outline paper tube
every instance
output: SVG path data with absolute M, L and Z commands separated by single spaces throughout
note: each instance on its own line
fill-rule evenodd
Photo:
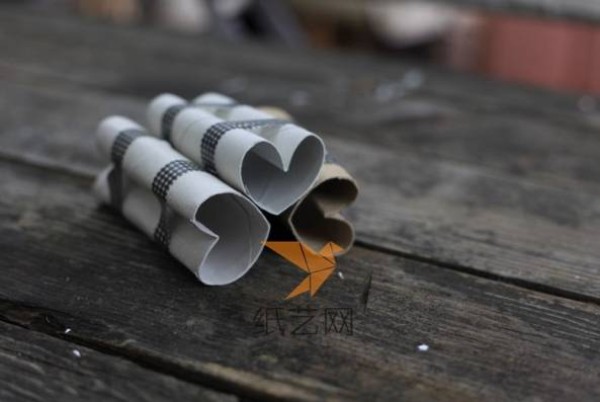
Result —
M 169 252 L 189 269 L 204 283 L 210 285 L 225 285 L 238 279 L 246 273 L 258 258 L 269 233 L 269 224 L 258 208 L 242 195 L 212 175 L 200 170 L 198 166 L 177 152 L 166 142 L 146 135 L 142 127 L 130 120 L 117 116 L 107 118 L 100 124 L 97 135 L 99 147 L 104 155 L 114 163 L 98 175 L 94 187 L 94 192 L 102 202 L 108 203 L 121 210 L 124 216 L 143 232 L 167 248 Z
M 184 100 L 174 95 L 164 94 L 155 98 L 149 105 L 148 118 L 152 133 L 171 142 L 176 149 L 200 165 L 207 171 L 213 173 L 246 195 L 261 208 L 272 214 L 280 214 L 304 196 L 314 183 L 324 162 L 325 150 L 322 140 L 316 135 L 285 120 L 277 119 L 257 109 L 242 105 L 234 105 L 230 99 L 214 94 L 211 98 L 197 99 L 193 108 Z M 216 106 L 218 110 L 223 112 L 216 113 L 211 106 Z M 227 115 L 226 121 L 219 114 Z M 231 104 L 223 105 L 224 100 Z
M 317 252 L 330 242 L 337 244 L 341 249 L 335 254 L 344 254 L 350 249 L 354 241 L 354 230 L 352 224 L 342 216 L 341 211 L 357 199 L 358 191 L 357 183 L 345 169 L 335 163 L 325 163 L 315 184 L 308 194 L 281 215 L 279 219 L 283 220 L 296 239 Z
M 345 254 L 353 245 L 355 236 L 352 224 L 342 216 L 341 211 L 354 202 L 358 195 L 358 187 L 356 181 L 343 167 L 332 161 L 328 161 L 323 165 L 316 181 L 309 192 L 279 216 L 273 218 L 278 221 L 279 236 L 287 237 L 284 231 L 288 230 L 294 238 L 317 252 L 330 242 L 337 244 L 341 248 L 335 254 Z M 216 94 L 198 96 L 194 101 L 195 104 L 204 104 L 205 109 L 226 119 L 233 118 L 245 118 L 246 109 L 231 106 L 236 104 L 230 98 Z M 292 121 L 291 117 L 286 111 L 275 107 L 266 106 L 261 108 L 263 118 L 275 117 Z M 282 231 L 281 224 L 284 226 Z

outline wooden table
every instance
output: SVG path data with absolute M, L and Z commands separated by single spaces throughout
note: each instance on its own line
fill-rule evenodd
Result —
M 592 99 L 512 86 L 394 60 L 316 52 L 299 53 L 251 44 L 232 44 L 141 29 L 115 28 L 58 17 L 47 17 L 4 10 L 0 14 L 0 248 L 3 278 L 0 287 L 0 400 L 256 400 L 281 399 L 315 400 L 598 401 L 600 390 L 600 116 Z M 145 103 L 154 94 L 168 90 L 188 97 L 210 90 L 223 91 L 243 101 L 284 107 L 308 128 L 322 135 L 331 151 L 358 178 L 363 192 L 348 214 L 357 229 L 357 245 L 337 262 L 344 279 L 334 275 L 313 299 L 301 297 L 287 302 L 282 299 L 304 277 L 280 257 L 266 252 L 246 278 L 226 287 L 204 287 L 182 266 L 109 209 L 98 207 L 90 192 L 92 176 L 104 163 L 95 150 L 93 136 L 97 122 L 108 114 L 122 114 L 143 121 Z M 327 331 L 317 324 L 318 334 L 301 334 L 290 327 L 307 306 L 321 314 L 338 308 L 352 310 L 352 331 Z M 266 329 L 264 317 L 275 310 L 285 312 L 284 333 Z

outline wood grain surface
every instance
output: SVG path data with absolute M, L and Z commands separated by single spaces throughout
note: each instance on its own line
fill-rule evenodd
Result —
M 579 109 L 580 97 L 506 85 L 393 60 L 316 52 L 299 53 L 251 44 L 233 44 L 142 29 L 116 28 L 64 18 L 0 11 L 0 250 L 3 278 L 0 282 L 0 376 L 12 385 L 2 391 L 8 400 L 67 398 L 142 400 L 188 399 L 241 400 L 385 400 L 596 401 L 600 392 L 600 171 L 600 114 Z M 331 151 L 359 180 L 362 196 L 347 213 L 358 229 L 358 246 L 337 262 L 341 276 L 333 276 L 314 299 L 282 300 L 304 278 L 300 272 L 272 253 L 265 253 L 247 277 L 228 287 L 200 286 L 193 275 L 108 208 L 98 206 L 90 194 L 91 177 L 104 164 L 95 151 L 93 134 L 98 121 L 109 114 L 123 114 L 143 122 L 145 102 L 159 91 L 170 91 L 189 97 L 208 90 L 219 90 L 253 104 L 270 104 L 288 109 L 302 124 L 322 135 Z M 327 332 L 318 324 L 328 309 L 352 309 L 352 333 Z M 317 311 L 316 334 L 296 334 L 292 325 L 306 307 Z M 265 333 L 263 318 L 268 309 L 285 311 L 284 332 Z M 77 348 L 83 356 L 76 361 L 68 351 Z
M 487 112 L 457 109 L 442 119 L 419 117 L 421 107 L 414 109 L 404 102 L 419 102 L 440 111 L 439 101 L 427 101 L 424 94 L 420 100 L 405 100 L 396 105 L 386 104 L 382 109 L 404 111 L 406 119 L 390 122 L 384 117 L 372 117 L 377 105 L 365 98 L 350 109 L 346 119 L 339 116 L 326 99 L 314 98 L 316 114 L 298 113 L 301 123 L 323 135 L 331 152 L 356 176 L 362 189 L 361 197 L 349 213 L 356 226 L 361 244 L 441 263 L 456 269 L 500 278 L 531 288 L 598 302 L 600 293 L 600 255 L 597 246 L 600 230 L 599 166 L 595 156 L 600 153 L 600 139 L 592 123 L 575 119 L 572 115 L 557 117 L 561 122 L 553 122 L 545 116 L 522 118 L 519 123 L 505 111 Z M 98 121 L 111 112 L 144 121 L 144 104 L 130 95 L 98 93 L 94 86 L 84 88 L 59 78 L 21 71 L 15 79 L 15 67 L 0 67 L 0 85 L 6 96 L 0 100 L 0 106 L 6 110 L 1 130 L 5 133 L 0 139 L 5 153 L 61 164 L 70 169 L 80 168 L 91 174 L 102 165 L 94 149 L 93 132 Z M 263 89 L 273 85 L 264 78 Z M 271 102 L 261 97 L 264 103 L 278 104 L 276 98 Z M 416 113 L 416 123 L 407 117 Z
M 186 401 L 225 401 L 233 402 L 238 400 L 235 396 L 223 394 L 142 368 L 135 364 L 124 359 L 99 352 L 36 332 L 0 322 L 0 380 L 3 384 L 0 390 L 0 398 L 4 401 L 32 401 L 36 400 L 71 401 L 93 400 L 116 401 L 157 401 L 166 400 L 177 394 L 177 400 Z
M 284 303 L 284 297 L 302 278 L 302 274 L 275 255 L 267 253 L 245 278 L 228 287 L 204 287 L 194 280 L 193 275 L 112 212 L 97 208 L 89 192 L 89 179 L 22 164 L 2 163 L 1 180 L 7 184 L 0 205 L 2 217 L 0 252 L 5 257 L 4 278 L 0 285 L 0 319 L 124 356 L 158 370 L 174 373 L 188 381 L 249 397 L 303 399 L 372 397 L 378 399 L 435 400 L 525 400 L 541 393 L 552 400 L 591 400 L 600 390 L 598 381 L 600 357 L 600 307 L 528 290 L 357 247 L 338 263 L 345 280 L 335 277 L 322 288 L 317 299 Z M 308 305 L 313 308 L 353 308 L 353 334 L 265 335 L 254 319 L 259 308 L 304 308 Z M 372 278 L 366 306 L 360 296 L 370 274 Z M 418 352 L 419 344 L 430 345 L 428 352 Z

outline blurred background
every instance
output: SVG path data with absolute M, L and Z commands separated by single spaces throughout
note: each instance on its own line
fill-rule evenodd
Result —
M 600 19 L 600 0 L 447 0 L 438 2 L 390 0 L 13 0 L 4 2 L 76 15 L 115 24 L 137 24 L 202 35 L 220 36 L 232 41 L 250 39 L 274 42 L 293 48 L 309 47 L 374 52 L 411 59 L 512 82 L 524 83 L 552 89 L 581 93 L 600 94 L 600 25 L 593 23 Z

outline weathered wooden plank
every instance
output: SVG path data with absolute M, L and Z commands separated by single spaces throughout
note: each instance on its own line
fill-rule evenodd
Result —
M 119 74 L 124 74 L 124 64 L 145 65 L 144 71 L 155 70 L 149 78 L 165 78 L 170 71 L 160 68 L 170 62 L 176 70 L 187 63 L 188 70 L 207 71 L 222 69 L 226 72 L 236 72 L 266 76 L 285 85 L 297 78 L 297 87 L 312 83 L 326 94 L 333 88 L 351 90 L 349 95 L 362 94 L 380 82 L 384 84 L 398 84 L 405 72 L 419 70 L 426 74 L 422 89 L 440 96 L 447 96 L 482 108 L 500 104 L 513 110 L 524 108 L 529 112 L 544 113 L 544 109 L 552 109 L 548 115 L 578 112 L 577 97 L 531 88 L 504 84 L 432 67 L 421 66 L 391 58 L 340 55 L 316 50 L 296 52 L 278 48 L 261 46 L 255 43 L 225 43 L 204 37 L 179 35 L 161 31 L 134 29 L 101 25 L 70 18 L 47 17 L 29 13 L 12 12 L 2 7 L 0 32 L 12 41 L 7 44 L 5 58 L 10 61 L 14 52 L 22 57 L 27 55 L 35 61 L 36 54 L 45 53 L 44 46 L 53 46 L 59 52 L 74 51 L 70 54 L 75 62 L 71 67 L 62 63 L 63 73 L 69 73 L 77 67 L 83 76 L 95 67 L 105 70 L 106 75 L 95 73 L 96 84 L 106 86 Z M 135 79 L 114 88 L 115 90 L 134 89 L 147 92 L 146 85 L 135 88 Z M 60 56 L 45 60 L 50 64 L 61 63 Z M 153 63 L 141 63 L 138 57 L 146 59 L 153 57 Z M 193 85 L 196 80 L 185 81 L 174 79 L 181 84 L 188 82 Z M 391 95 L 399 95 L 400 90 L 397 86 Z M 29 51 L 19 44 L 34 46 Z M 84 58 L 88 65 L 77 66 Z M 231 90 L 240 89 L 240 85 L 233 85 Z M 133 74 L 131 78 L 145 78 Z M 271 73 L 277 69 L 277 77 Z M 351 83 L 347 79 L 359 79 Z M 162 77 L 157 70 L 163 70 Z M 391 89 L 388 85 L 386 93 Z M 120 60 L 113 60 L 117 56 Z
M 36 91 L 30 87 L 5 82 L 5 86 L 0 97 L 0 108 L 3 112 L 0 121 L 4 125 L 0 141 L 2 145 L 0 153 L 34 159 L 50 164 L 54 162 L 75 170 L 80 170 L 92 175 L 106 162 L 101 160 L 95 149 L 95 131 L 100 120 L 109 115 L 118 114 L 128 116 L 139 121 L 144 121 L 145 115 L 139 101 L 123 97 L 109 100 L 102 94 L 89 91 L 82 95 L 79 89 L 61 85 L 38 83 Z
M 401 96 L 401 92 L 411 87 L 397 87 L 401 78 L 409 78 L 410 83 L 425 91 L 479 108 L 487 108 L 499 105 L 515 110 L 525 109 L 529 113 L 543 113 L 548 116 L 571 114 L 579 111 L 577 104 L 578 97 L 527 87 L 503 84 L 465 74 L 451 72 L 431 66 L 426 67 L 392 58 L 341 55 L 328 51 L 306 50 L 298 52 L 250 43 L 225 43 L 204 37 L 179 35 L 162 31 L 135 29 L 101 25 L 70 18 L 47 17 L 29 13 L 12 12 L 4 6 L 0 15 L 2 36 L 11 40 L 6 45 L 5 60 L 30 56 L 36 67 L 40 67 L 39 60 L 45 60 L 49 67 L 58 62 L 63 74 L 78 72 L 81 78 L 94 78 L 89 83 L 108 87 L 129 70 L 129 79 L 111 89 L 118 91 L 133 90 L 153 95 L 150 86 L 152 78 L 167 78 L 171 71 L 162 67 L 170 65 L 178 72 L 187 64 L 187 71 L 242 73 L 248 78 L 245 83 L 230 83 L 230 90 L 239 90 L 246 85 L 252 86 L 254 76 L 279 82 L 284 85 L 295 84 L 297 90 L 310 83 L 310 90 L 321 88 L 319 95 L 326 95 L 334 89 L 346 91 L 349 97 L 368 94 L 379 83 L 386 84 L 382 95 Z M 74 63 L 70 66 L 64 63 L 64 57 L 36 58 L 36 54 L 51 52 L 49 46 L 59 53 L 73 51 L 70 55 Z M 193 86 L 198 81 L 186 73 L 186 81 L 171 77 L 190 95 L 194 95 L 193 89 L 186 89 L 184 83 Z M 134 74 L 138 70 L 124 68 L 127 64 L 142 68 L 142 72 L 150 72 L 149 76 Z M 420 72 L 426 75 L 405 77 L 406 72 Z M 105 75 L 99 74 L 98 69 L 104 70 Z M 211 85 L 219 84 L 219 79 Z M 27 50 L 28 45 L 34 48 Z
M 239 400 L 234 396 L 220 393 L 145 369 L 122 358 L 108 355 L 36 332 L 0 322 L 0 397 L 2 401 L 80 401 L 84 400 L 105 401 L 163 401 L 176 399 L 182 401 L 234 401 Z
M 403 63 L 343 57 L 314 53 L 296 54 L 250 45 L 244 51 L 236 45 L 221 46 L 218 42 L 146 31 L 108 29 L 101 26 L 83 24 L 70 20 L 49 21 L 9 14 L 1 20 L 0 48 L 6 48 L 0 57 L 4 60 L 3 74 L 15 78 L 15 67 L 61 75 L 73 81 L 122 93 L 132 93 L 150 96 L 160 91 L 170 90 L 190 96 L 205 90 L 218 89 L 234 93 L 244 100 L 277 104 L 290 110 L 305 124 L 343 136 L 368 137 L 386 146 L 391 145 L 501 171 L 508 174 L 577 188 L 582 185 L 600 190 L 600 168 L 594 159 L 600 150 L 600 109 L 585 113 L 578 109 L 579 97 L 559 95 L 544 91 L 499 84 L 429 68 L 416 68 Z
M 600 236 L 600 203 L 596 194 L 541 185 L 523 180 L 511 180 L 489 172 L 475 171 L 459 164 L 443 163 L 404 153 L 360 147 L 351 143 L 332 143 L 338 156 L 353 170 L 357 172 L 363 189 L 360 201 L 347 214 L 355 224 L 361 241 L 372 246 L 419 256 L 502 277 L 527 282 L 531 286 L 557 293 L 568 292 L 570 297 L 580 296 L 597 301 L 600 294 L 600 274 L 599 253 L 596 249 Z
M 600 237 L 600 202 L 597 194 L 584 188 L 575 191 L 567 186 L 563 187 L 521 179 L 423 154 L 419 155 L 398 145 L 385 148 L 333 136 L 325 136 L 330 150 L 358 177 L 363 193 L 349 214 L 356 226 L 359 240 L 364 244 L 454 265 L 461 269 L 493 275 L 533 287 L 581 298 L 597 301 L 600 293 L 600 252 L 595 245 Z M 112 111 L 122 111 L 137 117 L 143 116 L 143 105 L 129 98 L 102 96 L 92 91 L 62 91 L 59 84 L 52 88 L 40 89 L 0 82 L 0 88 L 5 96 L 0 99 L 0 107 L 7 111 L 2 117 L 0 143 L 4 154 L 58 163 L 91 173 L 98 170 L 102 163 L 93 150 L 93 131 L 97 121 Z
M 600 392 L 600 305 L 577 302 L 447 270 L 435 266 L 356 247 L 338 263 L 345 279 L 333 276 L 314 299 L 281 300 L 302 278 L 301 273 L 272 254 L 264 255 L 254 269 L 241 280 L 228 287 L 202 287 L 189 272 L 111 212 L 95 208 L 89 192 L 89 180 L 25 165 L 0 163 L 0 179 L 5 185 L 0 203 L 0 252 L 3 257 L 3 279 L 0 283 L 0 317 L 4 320 L 111 351 L 152 367 L 159 367 L 185 379 L 261 399 L 279 397 L 300 399 L 353 398 L 419 400 L 595 400 Z M 354 308 L 353 334 L 280 335 L 257 332 L 255 314 L 260 307 L 296 308 L 309 305 L 315 308 Z M 360 303 L 368 275 L 373 274 L 366 306 Z M 417 350 L 420 343 L 430 346 L 427 352 Z

